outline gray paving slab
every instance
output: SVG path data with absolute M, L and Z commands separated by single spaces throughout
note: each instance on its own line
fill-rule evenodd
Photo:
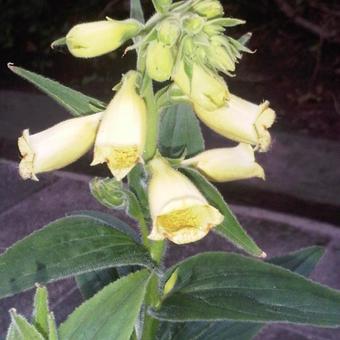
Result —
M 21 134 L 22 130 L 29 128 L 32 133 L 34 133 L 47 128 L 52 125 L 64 119 L 70 118 L 70 115 L 52 99 L 45 95 L 18 91 L 6 90 L 2 90 L 0 93 L 0 138 L 11 140 L 15 140 Z
M 284 329 L 276 325 L 269 325 L 264 328 L 261 331 L 255 338 L 255 340 L 305 340 L 310 339 L 306 334 L 306 336 L 295 332 L 294 330 L 290 330 Z
M 316 219 L 330 221 L 334 224 L 340 225 L 340 143 L 338 142 L 279 131 L 273 129 L 272 134 L 274 140 L 270 152 L 263 154 L 257 154 L 257 160 L 264 167 L 266 174 L 266 181 L 257 179 L 223 184 L 219 186 L 224 196 L 232 202 L 262 207 L 306 216 Z M 208 146 L 215 147 L 225 145 L 226 141 L 215 134 L 209 133 Z
M 335 204 L 340 205 L 340 188 L 339 184 L 340 172 L 340 142 L 316 138 L 312 138 L 307 136 L 274 130 L 272 131 L 273 143 L 270 150 L 266 153 L 257 153 L 258 162 L 264 167 L 266 174 L 266 181 L 258 180 L 248 180 L 247 185 L 256 187 L 267 191 L 282 192 L 308 201 L 311 200 L 317 202 L 328 204 Z M 209 134 L 210 141 L 213 146 L 224 144 L 225 140 L 215 134 Z
M 20 180 L 20 178 L 16 169 L 17 165 L 0 159 L 0 213 L 36 192 L 47 186 L 52 184 L 57 181 L 57 177 L 52 174 L 46 176 L 42 176 L 39 182 L 25 181 Z

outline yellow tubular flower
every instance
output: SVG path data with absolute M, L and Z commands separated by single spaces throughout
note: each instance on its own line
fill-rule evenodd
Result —
M 227 85 L 222 78 L 207 70 L 195 63 L 193 64 L 192 73 L 192 77 L 191 81 L 185 70 L 185 65 L 182 60 L 177 67 L 172 77 L 177 86 L 181 89 L 183 93 L 189 97 L 193 104 L 199 106 L 208 111 L 213 111 L 225 105 L 230 96 Z
M 79 24 L 73 27 L 66 36 L 66 44 L 71 54 L 76 57 L 85 58 L 97 57 L 115 50 L 121 46 L 126 41 L 139 33 L 143 26 L 138 21 L 131 19 L 120 21 L 109 19 L 108 20 Z
M 171 77 L 172 71 L 174 64 L 174 58 L 170 47 L 168 47 L 158 41 L 154 40 L 149 45 L 147 51 L 146 64 L 146 68 L 147 72 L 151 79 L 159 82 L 163 82 L 167 80 Z
M 94 158 L 91 165 L 106 163 L 114 177 L 118 180 L 124 178 L 141 158 L 144 148 L 146 124 L 146 107 L 143 99 L 137 94 L 136 89 L 137 72 L 131 71 L 124 76 L 122 82 L 122 86 L 108 106 L 104 113 L 102 121 L 99 128 L 95 144 L 94 154 Z
M 225 137 L 235 141 L 255 145 L 260 152 L 267 152 L 271 143 L 271 137 L 268 131 L 275 121 L 276 115 L 274 111 L 269 106 L 269 102 L 267 101 L 259 105 L 257 105 L 242 99 L 234 95 L 231 95 L 227 105 L 213 112 L 210 112 L 195 104 L 195 111 L 198 117 L 211 129 Z
M 150 210 L 153 221 L 153 225 L 151 233 L 148 237 L 152 240 L 162 240 L 166 238 L 177 244 L 184 244 L 194 242 L 199 240 L 206 236 L 211 229 L 222 222 L 224 218 L 220 212 L 209 204 L 205 198 L 187 177 L 172 168 L 167 161 L 161 158 L 155 158 L 149 164 L 151 177 L 148 187 Z
M 257 177 L 265 179 L 265 174 L 263 168 L 257 163 L 256 163 L 253 149 L 250 145 L 241 143 L 238 146 L 230 148 L 224 148 L 208 150 L 190 159 L 182 161 L 182 165 L 189 165 L 194 167 L 206 176 L 209 180 L 217 182 L 225 182 L 250 178 Z
M 84 117 L 70 119 L 60 123 L 48 129 L 33 135 L 29 135 L 29 130 L 24 130 L 22 135 L 18 140 L 18 144 L 19 150 L 23 158 L 19 165 L 19 174 L 24 179 L 29 179 L 38 180 L 37 174 L 55 170 L 62 168 L 74 162 L 84 155 L 93 146 L 100 120 L 102 116 L 102 112 Z

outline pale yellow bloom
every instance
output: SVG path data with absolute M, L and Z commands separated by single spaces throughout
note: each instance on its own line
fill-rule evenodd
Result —
M 19 170 L 20 176 L 24 179 L 29 179 L 38 180 L 36 176 L 37 174 L 55 170 L 62 168 L 76 161 L 87 152 L 93 146 L 100 120 L 102 116 L 102 112 L 84 117 L 70 119 L 60 123 L 48 129 L 33 135 L 29 135 L 29 130 L 24 130 L 22 135 L 18 140 L 18 145 L 20 152 L 23 157 L 19 165 Z
M 185 70 L 185 65 L 182 60 L 177 66 L 172 78 L 176 84 L 182 91 L 186 95 L 189 97 L 193 104 L 199 106 L 208 111 L 213 111 L 225 105 L 230 96 L 227 85 L 222 78 L 195 63 L 192 66 L 192 80 L 190 78 Z
M 121 87 L 105 111 L 100 125 L 95 143 L 94 158 L 91 165 L 106 163 L 114 177 L 119 180 L 125 177 L 130 171 L 141 159 L 144 148 L 146 127 L 146 107 L 144 101 L 136 91 L 137 72 L 131 71 L 123 77 Z
M 109 19 L 108 20 L 79 24 L 73 27 L 66 36 L 66 44 L 71 54 L 76 57 L 85 58 L 89 58 L 99 56 L 113 51 L 121 46 L 126 41 L 139 33 L 143 26 L 138 21 L 131 19 L 120 21 Z
M 203 152 L 192 158 L 182 161 L 182 165 L 189 165 L 194 167 L 206 176 L 209 180 L 217 182 L 224 182 L 258 177 L 264 179 L 265 175 L 263 168 L 257 163 L 256 163 L 253 149 L 250 145 L 241 143 L 238 146 L 230 148 L 224 148 L 214 149 Z
M 147 49 L 146 62 L 146 68 L 147 72 L 151 79 L 159 82 L 163 82 L 167 80 L 171 77 L 172 71 L 174 64 L 174 57 L 171 48 L 161 43 L 154 39 L 149 45 Z
M 177 244 L 184 244 L 194 242 L 199 240 L 206 236 L 211 229 L 222 222 L 224 218 L 220 212 L 209 204 L 206 199 L 188 178 L 170 166 L 167 161 L 161 158 L 155 158 L 149 164 L 151 176 L 148 187 L 149 202 L 151 215 L 153 220 L 153 225 L 151 233 L 148 237 L 152 240 L 162 240 L 166 238 Z
M 255 145 L 259 151 L 264 152 L 269 149 L 271 142 L 271 137 L 268 131 L 275 121 L 276 115 L 274 111 L 269 106 L 269 102 L 267 101 L 259 105 L 257 105 L 242 99 L 232 94 L 227 104 L 221 108 L 213 112 L 208 111 L 198 105 L 195 105 L 195 111 L 198 117 L 211 129 L 225 137 L 235 141 Z

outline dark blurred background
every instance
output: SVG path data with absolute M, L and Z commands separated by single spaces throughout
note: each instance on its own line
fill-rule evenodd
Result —
M 252 100 L 258 101 L 269 98 L 278 113 L 280 128 L 294 129 L 311 135 L 335 139 L 340 139 L 340 100 L 339 96 L 340 56 L 340 3 L 336 0 L 321 1 L 317 0 L 235 0 L 223 1 L 227 15 L 247 19 L 247 25 L 231 31 L 236 37 L 249 30 L 255 34 L 249 46 L 258 53 L 245 56 L 238 68 L 238 77 L 229 81 L 232 90 Z M 85 2 L 80 0 L 66 1 L 29 0 L 25 1 L 1 0 L 0 23 L 1 27 L 0 44 L 1 71 L 0 89 L 11 89 L 27 91 L 35 91 L 31 86 L 8 71 L 6 65 L 9 61 L 34 71 L 48 76 L 105 100 L 109 99 L 112 86 L 124 71 L 133 66 L 133 53 L 123 59 L 121 58 L 122 50 L 103 57 L 89 60 L 75 59 L 65 51 L 59 53 L 50 49 L 50 43 L 57 38 L 64 36 L 73 25 L 81 22 L 102 19 L 106 16 L 117 18 L 127 18 L 129 6 L 126 0 L 89 0 Z M 147 15 L 151 13 L 150 1 L 143 1 Z

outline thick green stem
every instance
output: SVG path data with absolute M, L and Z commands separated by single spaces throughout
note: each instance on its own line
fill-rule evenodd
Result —
M 146 73 L 145 66 L 145 54 L 142 46 L 137 52 L 138 57 L 137 64 L 137 68 L 142 77 L 142 82 L 140 90 L 145 100 L 147 111 L 147 129 L 146 142 L 144 152 L 144 157 L 145 163 L 149 161 L 156 155 L 158 140 L 159 116 L 159 109 L 156 102 L 152 81 Z M 139 222 L 143 240 L 143 243 L 149 248 L 150 254 L 154 261 L 158 264 L 160 264 L 165 250 L 165 241 L 153 242 L 146 238 L 149 231 L 147 227 L 147 218 L 144 216 Z M 159 283 L 159 279 L 156 274 L 153 274 L 147 289 L 147 293 L 145 301 L 146 308 L 151 307 L 156 307 L 160 300 Z M 152 340 L 156 338 L 157 329 L 159 325 L 159 321 L 149 316 L 146 311 L 144 318 L 144 323 L 142 340 Z M 141 194 L 137 195 L 142 211 L 145 211 L 144 207 L 147 203 L 147 198 L 144 200 Z M 129 179 L 129 184 L 136 187 L 136 182 L 132 181 L 132 175 Z M 133 179 L 140 178 L 140 174 Z
M 146 144 L 144 154 L 144 158 L 146 162 L 152 159 L 155 154 L 157 149 L 158 137 L 159 114 L 158 109 L 155 98 L 151 79 L 148 85 L 147 83 L 147 87 L 145 91 L 145 99 L 147 107 L 148 116 L 147 117 L 147 131 Z
M 160 295 L 158 286 L 159 284 L 159 280 L 156 274 L 153 274 L 150 280 L 148 285 L 147 290 L 145 301 L 146 301 L 146 306 L 156 307 L 160 302 Z M 145 313 L 142 340 L 151 340 L 155 339 L 159 324 L 158 320 L 151 317 L 146 311 Z

